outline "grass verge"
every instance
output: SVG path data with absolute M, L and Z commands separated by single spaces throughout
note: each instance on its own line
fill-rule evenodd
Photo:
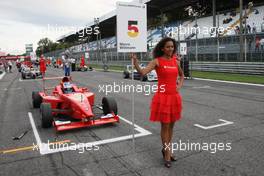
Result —
M 210 79 L 217 80 L 230 81 L 247 83 L 262 84 L 264 84 L 264 76 L 252 75 L 239 74 L 227 73 L 211 72 L 193 71 L 192 72 L 192 77 L 199 78 Z M 109 65 L 109 71 L 123 71 L 125 67 L 121 66 Z M 91 64 L 92 67 L 96 69 L 103 69 L 101 65 L 93 64 Z
M 226 73 L 210 72 L 192 71 L 192 76 L 198 78 L 211 79 L 218 80 L 231 81 L 247 83 L 262 84 L 264 84 L 264 76 L 252 75 L 238 74 Z

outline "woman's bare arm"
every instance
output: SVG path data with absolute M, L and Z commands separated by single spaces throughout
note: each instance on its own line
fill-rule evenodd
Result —
M 158 64 L 156 59 L 155 59 L 148 63 L 148 65 L 146 67 L 142 69 L 143 68 L 140 68 L 138 61 L 138 60 L 135 54 L 131 54 L 131 59 L 132 59 L 136 69 L 142 76 L 144 76 L 150 72 L 155 69 L 155 68 Z
M 178 67 L 180 79 L 177 86 L 177 90 L 180 90 L 183 85 L 184 79 L 184 74 L 180 66 L 180 64 L 178 64 Z

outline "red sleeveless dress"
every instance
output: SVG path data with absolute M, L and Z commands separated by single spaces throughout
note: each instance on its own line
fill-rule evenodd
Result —
M 169 123 L 174 122 L 180 119 L 181 118 L 182 106 L 182 100 L 180 95 L 177 91 L 178 66 L 176 57 L 172 57 L 171 59 L 167 59 L 160 57 L 161 58 L 157 58 L 159 65 L 156 69 L 157 74 L 158 78 L 158 89 L 154 96 L 153 95 L 151 106 L 150 121 L 158 121 L 164 123 Z

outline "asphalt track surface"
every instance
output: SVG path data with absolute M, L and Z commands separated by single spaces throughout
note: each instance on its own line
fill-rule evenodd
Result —
M 173 140 L 174 144 L 184 143 L 195 143 L 212 145 L 216 143 L 231 144 L 231 150 L 220 148 L 216 152 L 214 148 L 198 150 L 178 150 L 173 153 L 178 159 L 169 170 L 164 167 L 161 153 L 160 130 L 160 124 L 149 122 L 149 105 L 153 94 L 148 96 L 143 93 L 135 93 L 135 124 L 150 132 L 150 134 L 135 138 L 135 154 L 133 150 L 133 143 L 131 139 L 112 142 L 98 146 L 100 150 L 88 150 L 81 154 L 80 150 L 59 152 L 41 155 L 39 150 L 32 150 L 31 146 L 37 142 L 28 113 L 31 112 L 38 133 L 42 142 L 69 141 L 76 143 L 86 143 L 117 138 L 121 136 L 131 135 L 133 131 L 131 125 L 122 120 L 119 124 L 88 128 L 58 133 L 53 128 L 47 129 L 41 129 L 39 110 L 32 108 L 31 99 L 31 91 L 36 90 L 41 90 L 41 80 L 32 80 L 20 81 L 20 73 L 16 71 L 6 74 L 0 82 L 0 176 L 18 175 L 22 176 L 41 175 L 45 176 L 58 175 L 70 176 L 75 175 L 91 176 L 118 175 L 128 176 L 133 175 L 184 176 L 259 176 L 264 175 L 264 88 L 262 87 L 192 80 L 185 80 L 181 93 L 184 107 L 182 119 L 175 124 Z M 123 84 L 132 84 L 131 80 L 123 80 L 121 73 L 93 71 L 91 72 L 73 72 L 72 76 L 75 84 L 87 87 L 96 94 L 96 103 L 100 104 L 104 93 L 100 91 L 99 86 L 116 83 Z M 109 95 L 115 97 L 118 104 L 119 115 L 125 119 L 131 121 L 131 93 L 124 92 L 122 93 L 113 93 Z M 59 69 L 48 68 L 48 76 L 62 76 L 63 72 Z M 146 85 L 153 85 L 157 82 L 145 82 L 135 81 L 135 84 Z M 27 133 L 19 140 L 11 139 L 18 136 L 27 131 Z M 204 130 L 199 125 L 210 128 Z M 53 85 L 57 83 L 51 81 Z

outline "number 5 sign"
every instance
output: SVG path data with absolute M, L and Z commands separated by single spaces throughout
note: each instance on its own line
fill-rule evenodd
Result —
M 127 31 L 128 36 L 132 37 L 133 38 L 137 37 L 139 33 L 138 24 L 138 22 L 136 21 L 128 21 L 128 33 Z
M 147 19 L 146 4 L 136 3 L 117 2 L 117 48 L 118 52 L 147 52 Z

